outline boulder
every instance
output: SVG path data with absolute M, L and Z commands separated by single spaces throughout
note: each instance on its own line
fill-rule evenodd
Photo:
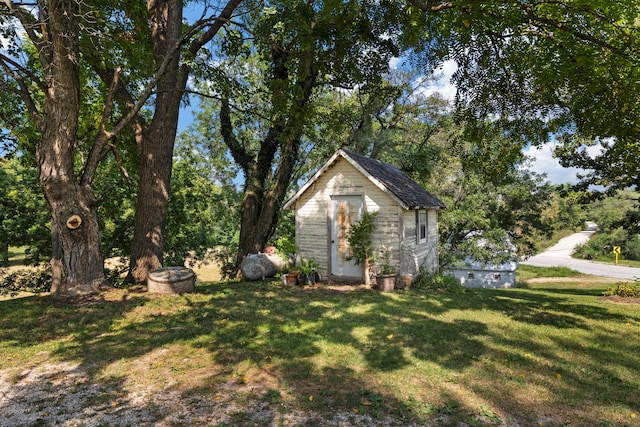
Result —
M 276 275 L 280 271 L 286 266 L 286 262 L 277 254 L 259 253 L 257 254 L 249 254 L 243 259 L 240 265 L 240 270 L 243 277 L 247 280 L 258 280 Z

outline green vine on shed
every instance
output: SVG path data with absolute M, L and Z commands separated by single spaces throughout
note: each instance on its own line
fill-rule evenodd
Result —
M 373 242 L 371 236 L 375 228 L 375 218 L 377 213 L 370 213 L 365 210 L 362 215 L 361 219 L 353 223 L 346 231 L 346 236 L 351 250 L 350 254 L 346 258 L 348 261 L 353 260 L 356 265 L 364 265 L 365 284 L 369 285 L 369 267 L 370 263 L 375 261 L 375 257 L 373 249 Z

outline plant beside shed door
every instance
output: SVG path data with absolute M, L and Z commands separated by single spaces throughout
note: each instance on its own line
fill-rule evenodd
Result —
M 363 266 L 355 264 L 355 261 L 346 259 L 351 252 L 347 238 L 346 232 L 352 224 L 360 219 L 362 211 L 363 203 L 361 196 L 331 196 L 331 242 L 330 246 L 331 274 L 335 276 L 356 277 L 363 277 Z

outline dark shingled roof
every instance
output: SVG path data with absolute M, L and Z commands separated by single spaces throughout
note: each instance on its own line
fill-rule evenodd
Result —
M 446 209 L 445 204 L 428 192 L 404 173 L 393 165 L 357 154 L 348 149 L 342 148 L 342 151 L 350 158 L 359 165 L 374 178 L 378 180 L 384 187 L 406 205 L 409 209 L 430 208 Z

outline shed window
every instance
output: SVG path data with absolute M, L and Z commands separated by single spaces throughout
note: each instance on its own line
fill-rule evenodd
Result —
M 424 211 L 418 211 L 417 220 L 417 231 L 418 243 L 425 243 L 427 240 L 427 212 L 423 210 Z

